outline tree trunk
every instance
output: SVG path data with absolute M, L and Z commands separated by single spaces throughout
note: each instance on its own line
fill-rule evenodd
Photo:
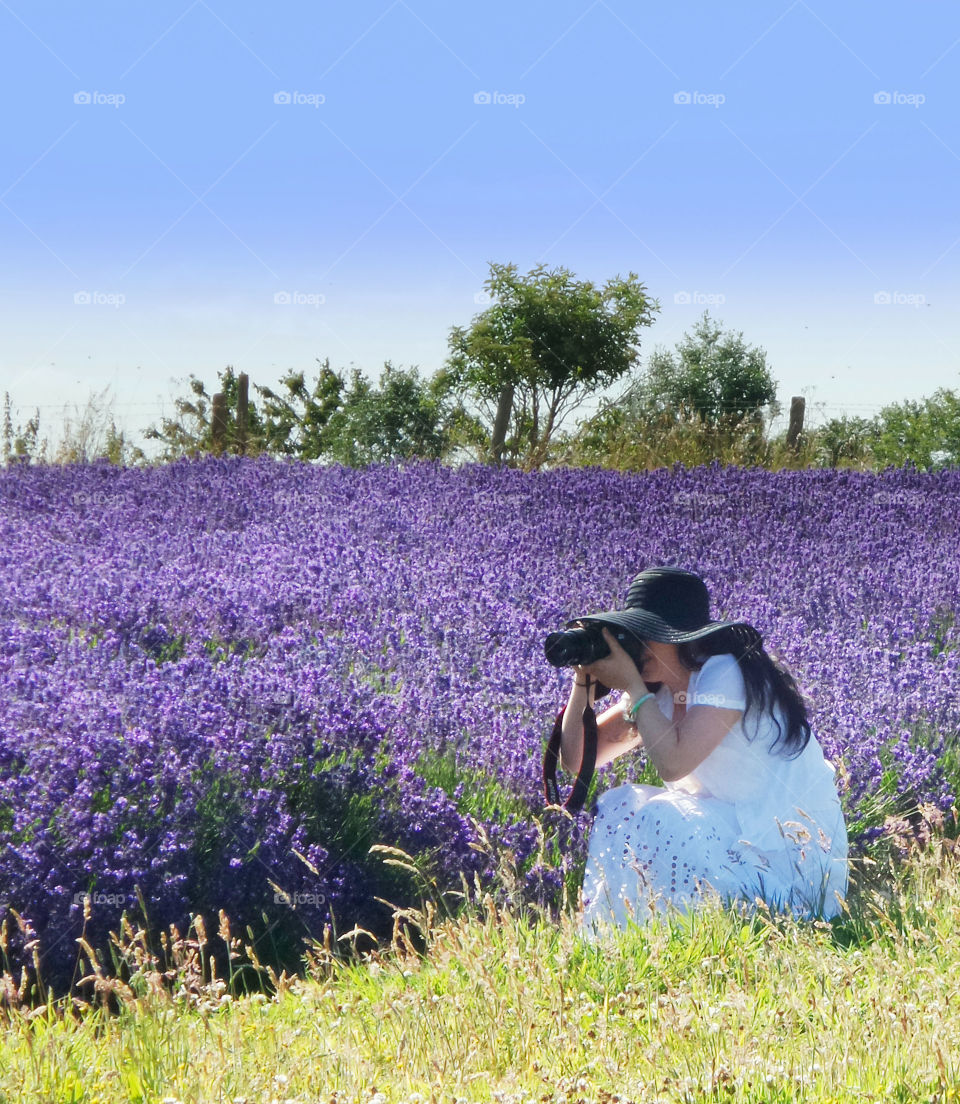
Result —
M 512 411 L 514 391 L 513 385 L 506 385 L 501 391 L 498 401 L 497 411 L 493 428 L 490 449 L 493 460 L 496 464 L 500 464 L 503 449 Z

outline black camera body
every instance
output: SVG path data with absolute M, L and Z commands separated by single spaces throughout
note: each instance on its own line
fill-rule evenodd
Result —
M 553 633 L 546 638 L 544 646 L 546 657 L 549 663 L 556 667 L 580 665 L 588 665 L 610 654 L 610 649 L 602 635 L 602 625 L 598 622 L 587 622 L 584 626 Z
M 583 620 L 580 626 L 548 635 L 544 644 L 545 655 L 549 663 L 555 667 L 588 665 L 610 654 L 610 649 L 602 634 L 602 629 L 606 627 L 631 658 L 642 676 L 645 663 L 645 646 L 640 640 L 627 630 L 615 625 L 595 621 Z M 596 682 L 595 701 L 609 693 L 609 688 Z M 650 684 L 653 689 L 659 689 L 661 683 Z

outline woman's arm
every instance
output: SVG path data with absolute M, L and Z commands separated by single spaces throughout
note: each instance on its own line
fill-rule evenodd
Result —
M 742 711 L 697 703 L 689 707 L 678 723 L 666 717 L 652 696 L 640 705 L 634 719 L 641 737 L 624 746 L 623 751 L 642 741 L 651 762 L 665 782 L 678 781 L 695 769 L 719 744 L 742 716 Z M 633 701 L 639 701 L 647 691 L 647 687 L 635 664 L 605 626 L 601 631 L 610 649 L 610 654 L 585 668 L 585 673 L 607 685 L 625 690 Z
M 579 771 L 583 752 L 583 735 L 582 712 L 588 700 L 582 674 L 576 668 L 574 678 L 562 723 L 561 751 L 560 760 L 561 766 L 570 773 L 575 774 Z M 597 751 L 595 767 L 597 769 L 642 743 L 639 732 L 623 718 L 622 707 L 618 702 L 600 714 L 597 719 Z M 589 701 L 593 704 L 593 690 L 591 686 Z
M 637 725 L 643 736 L 642 740 L 651 761 L 665 782 L 679 780 L 693 771 L 722 741 L 729 731 L 742 717 L 744 711 L 716 707 L 704 704 L 697 704 L 689 708 L 678 725 L 667 719 L 653 700 L 649 699 L 640 706 L 637 715 Z

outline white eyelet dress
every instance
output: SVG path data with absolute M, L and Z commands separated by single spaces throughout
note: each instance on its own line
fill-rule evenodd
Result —
M 779 733 L 772 714 L 751 712 L 745 733 L 742 717 L 707 758 L 687 776 L 661 787 L 631 784 L 617 786 L 600 795 L 590 837 L 583 889 L 582 934 L 591 939 L 609 928 L 640 924 L 671 905 L 684 912 L 710 894 L 754 904 L 758 897 L 773 908 L 805 919 L 838 915 L 848 886 L 847 835 L 832 767 L 813 733 L 802 753 L 793 760 L 770 748 Z M 688 710 L 700 705 L 745 710 L 745 686 L 739 665 L 732 653 L 709 657 L 699 671 L 691 672 L 686 701 Z M 665 717 L 672 718 L 673 700 L 669 687 L 662 686 L 655 699 Z M 778 707 L 777 716 L 785 733 L 785 720 Z

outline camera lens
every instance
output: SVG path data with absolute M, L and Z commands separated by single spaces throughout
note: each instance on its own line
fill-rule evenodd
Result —
M 590 625 L 583 628 L 576 628 L 551 634 L 546 639 L 544 647 L 547 660 L 555 667 L 579 665 L 587 665 L 609 654 L 609 648 L 602 636 L 599 625 Z

